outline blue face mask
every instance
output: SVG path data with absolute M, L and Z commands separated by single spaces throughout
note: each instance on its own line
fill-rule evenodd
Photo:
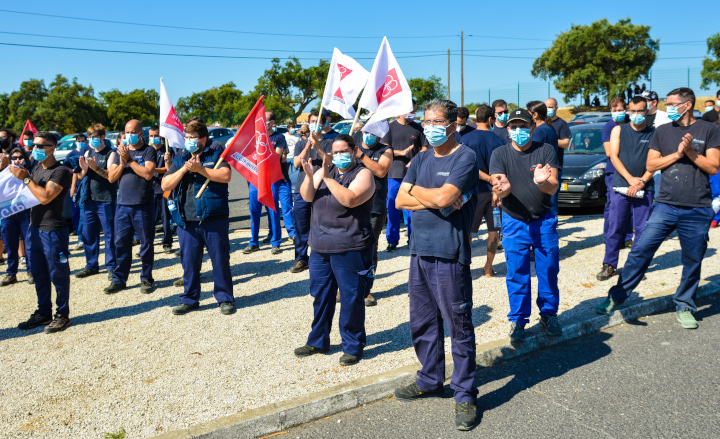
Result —
M 707 106 L 706 105 L 705 110 L 706 113 L 713 110 L 715 108 L 712 106 Z
M 46 160 L 46 156 L 45 149 L 34 148 L 32 151 L 32 155 L 34 159 L 38 162 L 42 162 L 42 161 Z
M 645 118 L 646 118 L 645 114 L 630 114 L 630 121 L 635 125 L 641 125 L 645 122 Z
M 291 134 L 295 134 L 296 130 L 295 128 L 289 128 L 288 132 Z
M 517 128 L 510 131 L 510 136 L 512 140 L 516 145 L 520 146 L 524 146 L 529 142 L 531 137 L 530 132 L 532 130 L 525 128 Z
M 448 140 L 448 136 L 446 134 L 446 129 L 447 127 L 440 125 L 439 126 L 430 124 L 432 125 L 426 125 L 423 130 L 424 134 L 430 145 L 434 147 L 439 146 L 446 142 Z
M 127 145 L 127 139 L 125 138 L 123 138 L 121 142 L 123 145 Z
M 332 162 L 337 168 L 341 169 L 345 169 L 349 167 L 351 163 L 352 159 L 351 154 L 347 153 L 340 153 L 333 156 Z
M 127 144 L 132 145 L 133 145 L 137 144 L 139 140 L 139 136 L 138 134 L 130 133 L 131 134 L 126 134 L 126 136 Z
M 268 122 L 266 123 L 268 131 L 271 132 L 275 130 L 275 127 L 274 126 L 270 126 L 270 122 Z
M 684 115 L 687 110 L 683 111 L 683 113 L 679 113 L 678 110 L 678 106 L 667 107 L 667 114 L 669 118 L 673 121 L 677 121 L 678 120 Z M 683 105 L 685 104 L 681 104 L 679 105 Z
M 155 137 L 150 139 L 150 144 L 156 146 L 160 144 L 160 139 L 159 137 Z
M 197 151 L 199 148 L 197 139 L 185 139 L 185 149 L 191 154 Z
M 617 123 L 621 122 L 625 120 L 626 115 L 627 114 L 623 111 L 619 112 L 613 112 L 611 113 L 613 120 Z
M 547 116 L 549 117 L 553 117 L 555 113 L 555 109 L 553 108 L 549 108 L 547 111 Z
M 81 149 L 86 146 L 86 142 L 76 142 L 77 148 Z
M 26 139 L 28 140 L 24 140 L 24 143 L 26 147 L 31 147 L 33 144 L 33 140 L 31 139 Z
M 364 131 L 363 136 L 363 143 L 364 143 L 368 146 L 372 146 L 376 143 L 377 139 L 377 136 L 376 136 L 371 133 L 365 133 Z
M 507 122 L 509 118 L 509 114 L 508 113 L 504 113 L 504 114 L 497 115 L 497 121 L 502 123 Z
M 101 146 L 101 142 L 100 138 L 90 138 L 89 145 L 94 148 L 98 148 Z

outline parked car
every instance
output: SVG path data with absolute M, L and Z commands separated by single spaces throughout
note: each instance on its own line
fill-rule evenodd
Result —
M 119 131 L 116 131 L 112 132 L 107 132 L 105 138 L 106 140 L 111 142 L 112 148 L 113 149 L 115 149 L 115 145 L 118 137 L 121 133 Z
M 563 207 L 588 207 L 604 205 L 606 201 L 605 168 L 607 159 L 601 137 L 604 123 L 582 124 L 570 126 L 571 136 L 570 143 L 564 154 L 564 161 L 559 196 L 559 205 Z
M 215 141 L 223 145 L 225 145 L 229 139 L 230 139 L 235 135 L 230 129 L 222 127 L 216 127 L 208 127 L 209 140 Z
M 584 123 L 584 119 L 591 119 L 603 117 L 611 118 L 612 116 L 611 112 L 579 112 L 568 121 L 570 124 L 579 123 Z
M 54 153 L 55 159 L 63 164 L 66 157 L 70 152 L 76 148 L 76 142 L 74 138 L 69 140 L 63 141 L 58 144 Z
M 75 134 L 71 134 L 63 136 L 60 140 L 60 142 L 63 142 L 69 140 L 75 139 L 75 137 L 80 133 L 73 133 Z

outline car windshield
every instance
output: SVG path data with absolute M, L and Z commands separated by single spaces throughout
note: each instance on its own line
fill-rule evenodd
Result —
M 67 140 L 69 141 L 64 141 L 58 144 L 56 148 L 56 150 L 62 151 L 65 150 L 71 150 L 75 148 L 75 140 Z
M 569 145 L 564 154 L 605 154 L 605 152 L 602 140 L 602 127 L 586 127 L 576 126 L 571 128 L 571 134 L 572 134 Z
M 334 130 L 341 134 L 348 134 L 352 125 L 352 122 L 338 122 L 333 128 Z

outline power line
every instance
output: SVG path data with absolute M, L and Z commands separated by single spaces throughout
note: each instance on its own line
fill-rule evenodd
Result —
M 197 31 L 257 35 L 295 37 L 320 38 L 353 39 L 375 39 L 382 38 L 382 36 L 362 36 L 340 35 L 320 35 L 298 34 L 288 34 L 264 32 L 246 31 L 205 28 L 197 28 L 182 26 L 174 26 L 157 24 L 130 22 L 93 18 L 92 21 L 99 23 L 117 24 L 146 27 L 170 29 L 176 29 L 186 31 L 190 30 Z M 0 12 L 60 19 L 75 20 L 87 22 L 88 18 L 50 14 L 46 14 L 31 12 L 0 9 Z M 399 39 L 416 39 L 439 38 L 454 38 L 459 35 L 455 34 L 453 35 L 415 36 L 393 36 L 388 38 Z

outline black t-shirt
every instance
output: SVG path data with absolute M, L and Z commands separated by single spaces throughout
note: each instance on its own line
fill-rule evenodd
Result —
M 413 148 L 407 156 L 395 156 L 393 162 L 386 178 L 402 179 L 406 175 L 407 169 L 407 164 L 410 163 L 411 159 L 419 153 L 422 147 L 427 145 L 428 143 L 424 135 L 422 126 L 414 122 L 410 122 L 404 126 L 396 120 L 389 123 L 389 131 L 379 142 L 389 145 L 394 150 L 400 151 L 406 149 L 413 144 Z
M 320 159 L 315 148 L 311 146 L 306 159 L 307 160 L 311 161 L 313 168 L 316 172 L 322 165 L 322 159 Z M 305 178 L 305 172 L 301 164 L 298 174 L 295 186 L 295 193 L 299 194 L 301 186 Z M 320 140 L 320 146 L 323 151 L 327 153 L 332 153 L 332 140 L 326 139 Z M 308 141 L 305 139 L 297 142 L 295 146 L 294 156 L 297 157 L 301 154 Z
M 120 205 L 132 206 L 146 204 L 154 202 L 153 182 L 142 177 L 138 176 L 128 163 L 123 170 L 119 182 L 119 190 L 117 202 Z M 143 144 L 138 150 L 129 149 L 129 152 L 134 161 L 143 167 L 148 162 L 156 163 L 157 157 L 155 149 L 147 144 Z M 118 153 L 115 163 L 120 165 L 120 157 Z
M 282 150 L 281 154 L 278 154 L 278 159 L 280 162 L 280 166 L 283 177 L 284 182 L 290 182 L 287 163 L 282 160 L 282 155 L 283 153 L 287 154 L 288 148 L 285 137 L 282 133 L 274 131 L 269 134 L 269 139 L 272 145 L 273 149 L 281 148 Z
M 569 126 L 566 121 L 558 117 L 552 120 L 552 128 L 555 130 L 558 140 L 570 139 L 572 136 Z M 566 151 L 558 146 L 558 158 L 560 167 L 562 168 L 564 161 L 564 151 Z
M 475 130 L 462 137 L 462 143 L 470 148 L 475 152 L 477 169 L 489 174 L 490 159 L 494 150 L 504 144 L 502 140 L 497 135 L 490 131 L 482 130 Z M 492 190 L 491 185 L 483 181 L 479 181 L 478 188 L 478 192 L 488 192 Z
M 88 182 L 88 195 L 92 201 L 104 203 L 115 202 L 117 195 L 117 182 L 111 183 L 107 179 L 100 176 L 90 168 L 88 168 L 87 176 Z M 98 169 L 108 170 L 110 164 L 109 160 L 113 150 L 105 146 L 101 151 L 97 151 L 93 148 L 86 152 L 86 157 L 95 159 Z
M 641 178 L 646 171 L 646 165 L 650 142 L 655 132 L 654 128 L 647 126 L 642 130 L 638 131 L 634 130 L 630 124 L 620 125 L 620 147 L 618 157 L 621 162 L 631 176 Z M 619 172 L 615 172 L 612 183 L 612 187 L 630 187 L 629 183 Z M 652 177 L 646 182 L 645 189 L 654 191 L 654 181 Z
M 703 114 L 703 115 L 701 119 L 705 121 L 713 123 L 717 123 L 719 119 L 719 117 L 718 112 L 714 109 L 713 109 Z
M 647 114 L 646 117 L 646 125 L 649 126 L 654 126 L 654 122 L 656 118 L 657 114 L 658 113 L 653 113 L 655 114 Z M 629 118 L 629 116 L 626 117 L 626 123 Z
M 506 197 L 502 199 L 502 207 L 504 212 L 516 219 L 527 221 L 534 221 L 540 219 L 550 211 L 552 206 L 551 195 L 542 192 L 534 181 L 534 169 L 537 164 L 544 166 L 548 164 L 554 168 L 558 168 L 556 149 L 554 146 L 533 141 L 530 147 L 524 151 L 519 151 L 511 144 L 507 144 L 498 148 L 493 152 L 490 163 L 490 174 L 505 174 L 511 186 L 511 193 Z
M 46 169 L 40 164 L 34 167 L 31 174 L 31 179 L 40 187 L 45 188 L 50 181 L 62 187 L 62 191 L 49 203 L 45 205 L 40 204 L 31 208 L 31 226 L 44 231 L 56 231 L 67 227 L 63 214 L 64 203 L 72 183 L 72 171 L 67 167 L 58 162 Z
M 688 157 L 684 156 L 683 158 L 661 171 L 662 175 L 659 193 L 656 197 L 656 201 L 668 204 L 686 207 L 711 207 L 712 198 L 708 174 L 695 165 Z M 689 133 L 693 136 L 692 147 L 698 154 L 705 155 L 709 148 L 720 148 L 720 128 L 715 124 L 700 119 L 691 125 L 684 128 L 675 122 L 664 124 L 658 127 L 650 143 L 650 149 L 660 152 L 662 157 L 677 153 L 679 145 L 684 135 Z
M 161 185 L 161 181 L 164 176 L 155 172 L 151 180 L 154 195 L 162 195 L 164 191 L 162 190 Z M 165 166 L 165 161 L 164 156 L 166 152 L 164 146 L 158 150 L 155 150 L 156 154 L 156 168 L 161 168 Z M 172 152 L 171 154 L 171 162 L 172 160 Z M 156 149 L 155 148 L 151 146 L 152 149 Z
M 387 208 L 386 203 L 388 187 L 387 182 L 387 176 L 380 178 L 374 175 L 375 187 L 375 195 L 372 213 L 374 215 L 383 215 L 387 213 Z M 371 149 L 365 148 L 362 142 L 363 133 L 360 130 L 352 135 L 359 149 L 373 161 L 378 162 L 384 153 L 391 148 L 387 145 L 382 143 L 378 139 Z
M 532 138 L 532 142 L 545 143 L 552 145 L 555 149 L 558 160 L 558 167 L 562 169 L 562 163 L 564 154 L 564 150 L 561 150 L 558 145 L 558 137 L 554 129 L 544 122 L 543 124 L 536 126 L 533 132 Z
M 477 197 L 474 193 L 479 181 L 475 155 L 471 148 L 461 145 L 451 154 L 444 157 L 436 157 L 432 149 L 420 153 L 413 160 L 403 181 L 430 189 L 440 188 L 445 184 L 451 184 L 456 187 L 464 194 L 470 194 L 470 198 L 461 209 L 451 213 L 445 218 L 438 209 L 424 209 L 413 212 L 413 231 L 410 238 L 410 251 L 412 255 L 434 257 L 456 260 L 462 264 L 471 265 L 471 245 L 469 238 L 477 204 Z

